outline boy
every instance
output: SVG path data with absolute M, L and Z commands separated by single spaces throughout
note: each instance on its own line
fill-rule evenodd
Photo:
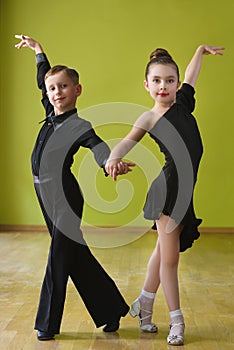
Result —
M 37 76 L 38 85 L 42 92 L 42 100 L 46 113 L 46 118 L 38 136 L 32 155 L 32 168 L 36 192 L 51 238 L 51 244 L 46 271 L 42 288 L 35 326 L 38 331 L 37 336 L 39 340 L 47 340 L 54 339 L 54 334 L 59 334 L 66 293 L 66 287 L 69 275 L 77 289 L 97 327 L 104 325 L 103 331 L 108 332 L 116 331 L 119 327 L 119 320 L 126 315 L 129 309 L 113 281 L 103 269 L 94 257 L 87 246 L 80 229 L 80 223 L 83 207 L 83 197 L 78 184 L 70 168 L 73 161 L 73 156 L 81 146 L 90 148 L 94 154 L 97 163 L 104 168 L 105 162 L 109 155 L 109 148 L 95 133 L 90 123 L 80 118 L 75 107 L 76 101 L 82 90 L 79 80 L 79 75 L 75 70 L 64 66 L 56 66 L 50 69 L 50 64 L 40 44 L 28 36 L 16 35 L 21 41 L 15 48 L 28 47 L 35 51 L 38 71 Z M 119 170 L 120 174 L 128 172 L 133 164 L 123 162 Z

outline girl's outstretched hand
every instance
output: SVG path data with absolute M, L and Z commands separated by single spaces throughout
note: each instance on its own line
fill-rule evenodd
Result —
M 127 174 L 127 173 L 132 171 L 131 167 L 134 167 L 136 164 L 133 162 L 127 162 L 121 161 L 117 164 L 118 174 L 118 175 Z
M 33 50 L 37 53 L 43 53 L 43 50 L 40 44 L 40 43 L 33 39 L 28 36 L 22 34 L 20 35 L 15 35 L 15 39 L 16 38 L 21 40 L 20 43 L 19 43 L 14 46 L 18 49 L 21 49 L 23 47 L 28 47 Z
M 223 51 L 225 48 L 221 46 L 214 46 L 202 45 L 203 50 L 203 54 L 206 55 L 210 54 L 217 55 L 223 55 L 222 49 Z

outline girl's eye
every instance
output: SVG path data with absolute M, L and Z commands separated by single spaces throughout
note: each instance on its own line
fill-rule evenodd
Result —
M 66 84 L 62 84 L 61 86 L 62 88 L 66 88 L 68 86 Z

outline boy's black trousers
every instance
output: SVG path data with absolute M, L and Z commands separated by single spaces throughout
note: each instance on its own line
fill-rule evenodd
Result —
M 50 332 L 57 335 L 60 331 L 60 329 L 66 294 L 66 289 L 69 275 L 73 282 L 96 326 L 97 327 L 113 322 L 126 315 L 129 308 L 114 282 L 102 267 L 92 254 L 82 237 L 79 238 L 81 243 L 83 239 L 84 244 L 80 243 L 69 238 L 58 230 L 51 219 L 48 215 L 44 207 L 40 191 L 40 184 L 35 182 L 35 187 L 40 206 L 44 216 L 51 238 L 51 242 L 46 270 L 41 292 L 35 325 L 35 329 Z M 83 201 L 79 209 L 81 212 L 83 207 Z M 80 319 L 83 316 L 79 314 L 76 319 Z

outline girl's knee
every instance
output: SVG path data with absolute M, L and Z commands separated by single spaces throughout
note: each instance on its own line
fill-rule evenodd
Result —
M 175 247 L 172 248 L 174 249 L 164 249 L 164 250 L 161 255 L 161 264 L 168 267 L 169 268 L 174 268 L 178 266 L 179 260 L 179 249 L 178 249 Z
M 167 268 L 173 269 L 178 267 L 179 257 L 175 257 L 169 256 L 171 257 L 162 258 L 161 261 L 161 265 Z

